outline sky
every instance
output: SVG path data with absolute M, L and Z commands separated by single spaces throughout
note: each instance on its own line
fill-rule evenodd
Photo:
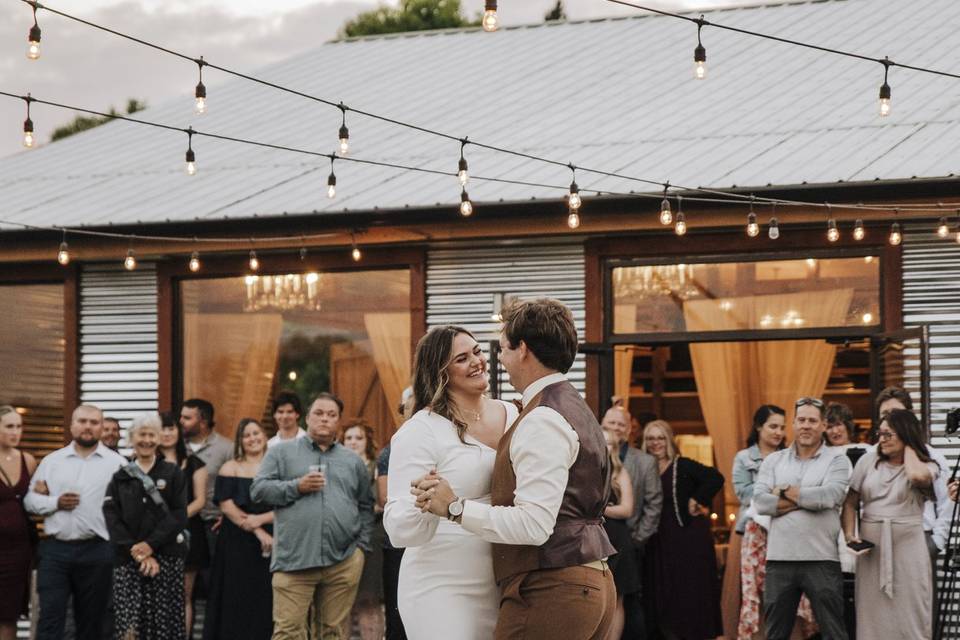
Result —
M 360 12 L 374 8 L 380 3 L 372 0 L 44 0 L 47 6 L 143 39 L 247 73 L 315 47 L 335 37 L 343 23 Z M 196 81 L 196 68 L 193 64 L 43 11 L 39 13 L 42 52 L 40 60 L 30 62 L 26 57 L 27 35 L 32 24 L 31 8 L 19 0 L 0 0 L 0 91 L 22 95 L 30 92 L 36 97 L 106 112 L 112 106 L 122 110 L 130 97 L 155 105 L 179 96 L 191 97 Z M 21 140 L 25 111 L 23 101 L 0 96 L 0 157 L 23 151 Z M 500 0 L 499 14 L 503 25 L 539 23 L 556 0 Z M 570 20 L 632 14 L 637 11 L 602 0 L 563 0 Z M 39 144 L 47 143 L 54 128 L 74 119 L 72 112 L 35 104 L 31 114 Z M 650 4 L 675 11 L 746 3 L 742 0 L 649 0 Z M 460 0 L 467 17 L 482 12 L 483 0 Z

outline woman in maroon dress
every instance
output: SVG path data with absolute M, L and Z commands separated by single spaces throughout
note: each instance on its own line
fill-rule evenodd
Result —
M 645 425 L 642 448 L 658 460 L 663 492 L 663 505 L 658 531 L 648 543 L 644 565 L 648 584 L 643 587 L 643 594 L 653 599 L 648 609 L 654 618 L 651 622 L 667 637 L 685 640 L 704 640 L 723 635 L 720 605 L 720 585 L 708 514 L 713 497 L 722 489 L 724 478 L 717 470 L 679 455 L 670 425 L 661 419 Z
M 31 530 L 33 524 L 28 520 L 22 505 L 22 500 L 29 487 L 29 480 L 36 467 L 36 462 L 32 455 L 17 450 L 22 434 L 22 419 L 12 406 L 0 406 L 0 640 L 14 640 L 16 633 L 16 622 L 21 615 L 26 614 L 29 597 L 29 580 L 33 554 Z

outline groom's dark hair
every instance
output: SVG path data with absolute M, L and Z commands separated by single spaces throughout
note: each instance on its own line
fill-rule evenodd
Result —
M 578 343 L 577 333 L 572 314 L 569 308 L 557 300 L 544 298 L 531 301 L 515 302 L 503 312 L 504 322 L 503 332 L 512 349 L 522 341 L 545 367 L 565 373 L 570 369 L 576 356 Z

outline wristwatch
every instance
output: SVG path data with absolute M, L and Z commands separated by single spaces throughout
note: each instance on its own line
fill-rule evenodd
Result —
M 456 522 L 462 516 L 464 509 L 464 499 L 457 498 L 448 505 L 448 520 Z

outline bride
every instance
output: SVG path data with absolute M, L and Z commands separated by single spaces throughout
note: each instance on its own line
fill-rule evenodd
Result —
M 475 338 L 465 329 L 450 325 L 432 328 L 418 343 L 414 366 L 414 409 L 415 413 L 392 438 L 384 524 L 393 545 L 406 548 L 399 573 L 398 605 L 407 635 L 412 640 L 454 639 L 459 640 L 488 640 L 492 638 L 497 619 L 499 596 L 493 573 L 491 545 L 452 522 L 419 510 L 410 492 L 411 482 L 433 471 L 447 479 L 456 495 L 467 499 L 489 501 L 492 471 L 499 439 L 519 414 L 513 404 L 486 398 L 488 364 Z

